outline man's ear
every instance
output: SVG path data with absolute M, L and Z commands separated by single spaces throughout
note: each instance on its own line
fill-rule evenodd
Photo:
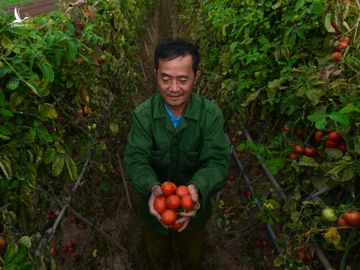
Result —
M 157 70 L 155 69 L 153 70 L 155 78 L 157 78 Z
M 196 83 L 199 78 L 201 73 L 200 69 L 198 69 L 195 74 L 195 79 L 194 83 Z

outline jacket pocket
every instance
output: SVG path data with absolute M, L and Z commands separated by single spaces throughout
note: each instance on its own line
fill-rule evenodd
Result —
M 188 151 L 186 152 L 184 151 L 180 153 L 182 154 L 181 155 L 180 170 L 187 172 L 191 172 L 196 170 L 198 166 L 199 152 L 195 151 Z
M 152 150 L 151 153 L 150 160 L 151 166 L 155 169 L 163 169 L 167 167 L 168 165 L 168 155 L 167 151 L 156 150 Z

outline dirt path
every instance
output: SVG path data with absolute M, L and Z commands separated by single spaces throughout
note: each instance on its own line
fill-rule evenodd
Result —
M 37 16 L 44 13 L 55 11 L 61 3 L 66 1 L 52 0 L 38 0 L 38 1 L 30 3 L 21 3 L 16 6 L 19 10 L 21 17 L 29 16 L 34 17 L 32 16 Z M 11 7 L 4 9 L 8 12 L 13 14 L 15 6 Z

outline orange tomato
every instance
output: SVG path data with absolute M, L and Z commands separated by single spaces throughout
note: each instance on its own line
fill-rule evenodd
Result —
M 168 196 L 166 199 L 166 204 L 167 208 L 175 210 L 179 208 L 181 205 L 181 199 L 176 195 L 175 194 Z
M 176 196 L 177 194 L 180 198 L 181 197 L 185 195 L 189 194 L 189 192 L 187 186 L 183 185 L 181 185 L 177 187 L 176 192 Z
M 191 210 L 193 208 L 194 204 L 190 195 L 186 195 L 181 198 L 181 207 L 186 210 Z
M 165 182 L 163 182 L 161 186 L 162 191 L 164 196 L 166 196 L 166 197 L 174 193 L 176 189 L 176 185 L 174 183 L 167 181 Z
M 171 225 L 175 223 L 177 219 L 177 217 L 175 211 L 171 209 L 166 209 L 161 215 L 161 222 L 165 225 Z
M 164 196 L 159 196 L 155 198 L 154 203 L 153 205 L 155 210 L 160 214 L 164 212 L 166 208 L 166 201 Z

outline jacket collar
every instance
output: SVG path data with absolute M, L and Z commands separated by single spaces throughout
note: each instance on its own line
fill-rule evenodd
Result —
M 192 93 L 188 102 L 185 107 L 184 114 L 183 112 L 183 117 L 186 119 L 192 119 L 198 121 L 199 117 L 200 117 L 201 103 L 200 97 L 196 94 Z M 153 104 L 152 104 L 154 109 L 153 112 L 153 119 L 161 118 L 165 118 L 168 115 L 165 108 L 163 104 L 163 100 L 160 94 L 156 94 L 153 99 Z

